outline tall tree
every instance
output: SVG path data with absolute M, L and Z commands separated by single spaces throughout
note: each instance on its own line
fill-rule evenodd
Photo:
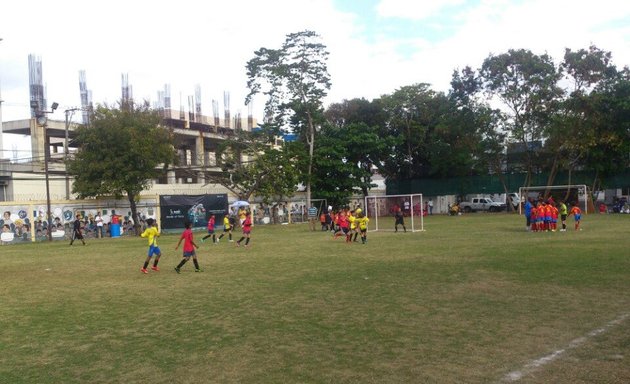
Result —
M 359 188 L 361 193 L 366 197 L 369 193 L 369 189 L 373 186 L 372 177 L 375 169 L 384 174 L 384 165 L 397 141 L 396 139 L 389 135 L 385 127 L 385 120 L 386 116 L 380 102 L 376 100 L 371 102 L 364 99 L 353 99 L 331 104 L 325 112 L 328 123 L 322 131 L 322 136 L 330 139 L 322 147 L 327 148 L 332 146 L 344 148 L 344 155 L 341 160 L 356 168 L 347 175 L 353 180 L 354 189 Z
M 333 125 L 339 127 L 344 127 L 350 124 L 364 124 L 370 127 L 384 127 L 386 116 L 379 100 L 369 101 L 363 98 L 360 99 L 356 98 L 349 100 L 344 100 L 339 103 L 332 103 L 326 110 L 325 115 L 328 122 Z
M 435 121 L 429 128 L 426 145 L 429 168 L 429 175 L 434 178 L 464 176 L 488 170 L 476 168 L 478 154 L 481 137 L 480 129 L 481 125 L 477 116 L 479 107 L 472 102 L 467 107 L 461 108 L 452 97 L 438 93 L 433 101 L 433 111 Z
M 457 111 L 456 115 L 461 126 L 468 127 L 469 138 L 467 147 L 461 147 L 460 152 L 467 152 L 466 148 L 470 151 L 471 170 L 474 169 L 483 175 L 489 171 L 498 176 L 506 196 L 509 191 L 504 173 L 507 162 L 506 151 L 506 140 L 507 134 L 503 128 L 504 116 L 499 110 L 494 110 L 483 100 L 479 96 L 482 89 L 481 81 L 476 72 L 469 67 L 465 67 L 461 72 L 454 71 L 451 82 L 451 90 L 449 97 L 455 103 Z M 514 209 L 513 204 L 507 204 L 510 211 Z
M 325 125 L 315 150 L 314 175 L 314 185 L 318 197 L 324 197 L 333 203 L 340 204 L 346 201 L 349 196 L 356 193 L 360 193 L 367 196 L 371 188 L 376 185 L 372 184 L 373 168 L 382 162 L 382 157 L 391 149 L 391 140 L 380 136 L 377 127 L 370 127 L 361 123 L 352 123 L 342 127 L 331 125 Z M 324 190 L 330 190 L 330 196 L 321 196 Z
M 220 184 L 238 196 L 239 200 L 247 200 L 254 194 L 259 197 L 266 203 L 272 200 L 280 200 L 284 197 L 289 197 L 294 194 L 298 181 L 296 151 L 290 143 L 286 143 L 278 147 L 272 145 L 273 129 L 264 126 L 261 130 L 252 132 L 237 130 L 234 137 L 227 139 L 218 146 L 216 156 L 220 172 L 206 170 L 206 182 Z
M 520 143 L 525 152 L 527 176 L 526 185 L 531 184 L 531 176 L 534 170 L 536 152 L 532 143 L 543 140 L 545 130 L 551 122 L 552 113 L 563 92 L 557 85 L 561 75 L 550 56 L 545 54 L 539 56 L 526 49 L 512 50 L 497 56 L 491 55 L 485 59 L 479 72 L 483 87 L 491 98 L 496 98 L 502 102 L 507 110 L 507 126 L 510 137 Z
M 318 34 L 312 31 L 308 30 L 287 35 L 285 41 L 280 49 L 262 48 L 255 52 L 255 57 L 246 63 L 249 92 L 246 100 L 248 104 L 256 94 L 262 92 L 268 97 L 265 105 L 266 121 L 296 132 L 307 148 L 308 153 L 305 180 L 307 199 L 307 206 L 311 207 L 311 186 L 315 143 L 318 127 L 324 122 L 323 109 L 323 100 L 331 86 L 327 65 L 328 53 Z
M 343 135 L 342 129 L 338 128 L 333 128 L 329 133 L 321 136 L 315 149 L 313 180 L 313 186 L 314 194 L 317 198 L 326 199 L 329 204 L 335 207 L 346 206 L 350 198 L 354 193 L 358 192 L 357 179 L 352 174 L 357 172 L 357 166 L 348 162 L 346 156 L 346 151 L 347 147 L 343 142 L 339 140 L 338 135 Z
M 399 139 L 390 156 L 385 163 L 385 176 L 391 179 L 399 178 L 406 179 L 427 175 L 429 168 L 427 146 L 427 137 L 434 119 L 434 109 L 432 103 L 436 93 L 425 83 L 402 87 L 390 95 L 383 95 L 379 101 L 383 107 L 386 117 L 386 127 L 388 135 Z
M 617 136 L 607 122 L 614 112 L 607 109 L 607 96 L 611 95 L 609 85 L 614 85 L 619 77 L 616 69 L 611 62 L 612 56 L 610 52 L 603 51 L 595 46 L 591 46 L 587 49 L 574 50 L 566 49 L 563 61 L 560 65 L 564 72 L 567 80 L 571 82 L 573 86 L 567 98 L 563 101 L 561 110 L 557 115 L 555 121 L 550 130 L 548 143 L 549 151 L 555 154 L 550 173 L 550 179 L 555 173 L 556 169 L 562 166 L 566 167 L 570 175 L 575 167 L 580 166 L 596 170 L 592 187 L 597 188 L 600 172 L 606 173 L 614 165 L 607 163 L 614 151 Z
M 629 156 L 630 150 L 630 82 L 629 71 L 625 69 L 589 95 L 593 102 L 597 115 L 594 119 L 595 128 L 588 141 L 584 142 L 585 152 L 585 168 L 595 171 L 595 175 L 592 186 L 592 190 L 599 190 L 603 181 L 607 177 L 630 166 Z M 581 137 L 576 137 L 576 141 L 582 141 Z
M 160 125 L 161 119 L 157 111 L 150 109 L 148 103 L 138 104 L 128 102 L 115 107 L 100 105 L 93 111 L 89 125 L 79 127 L 77 134 L 78 151 L 73 159 L 69 160 L 67 165 L 69 173 L 74 176 L 73 192 L 81 198 L 113 195 L 118 198 L 127 195 L 137 232 L 139 227 L 136 200 L 142 191 L 149 188 L 152 181 L 164 173 L 166 168 L 177 161 L 171 132 Z

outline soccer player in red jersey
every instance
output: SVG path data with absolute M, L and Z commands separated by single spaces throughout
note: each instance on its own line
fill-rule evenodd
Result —
M 545 230 L 547 231 L 551 231 L 552 227 L 552 207 L 550 203 L 548 203 L 544 205 L 545 209 L 545 216 L 544 220 L 545 224 Z
M 237 247 L 239 247 L 241 243 L 244 239 L 246 239 L 245 243 L 245 247 L 248 247 L 250 240 L 251 229 L 253 225 L 250 211 L 247 211 L 246 214 L 245 218 L 242 223 L 243 236 L 236 242 Z
M 531 231 L 535 231 L 534 232 L 538 231 L 537 218 L 537 212 L 538 208 L 536 206 L 532 206 L 530 214 Z
M 558 208 L 554 205 L 556 204 L 551 204 L 551 222 L 552 230 L 554 233 L 557 229 L 557 224 L 559 212 Z
M 544 202 L 540 203 L 539 201 L 537 208 L 537 230 L 540 231 L 544 231 L 544 225 L 545 209 L 544 205 L 546 205 Z
M 206 241 L 204 240 L 212 236 L 213 243 L 216 243 L 215 226 L 215 215 L 211 215 L 208 221 L 207 226 L 208 235 L 202 238 L 202 243 Z
M 573 203 L 572 207 L 569 213 L 569 217 L 572 213 L 574 215 L 575 223 L 575 230 L 581 230 L 580 226 L 581 216 L 581 209 L 579 208 L 577 203 Z
M 336 233 L 335 234 L 335 239 L 340 236 L 342 234 L 346 236 L 346 240 L 347 240 L 349 229 L 349 222 L 344 211 L 340 211 L 338 219 L 338 224 L 340 231 Z
M 176 251 L 183 240 L 184 241 L 183 250 L 183 257 L 180 263 L 175 267 L 175 271 L 180 274 L 181 268 L 192 256 L 195 267 L 195 272 L 201 272 L 197 259 L 195 248 L 199 248 L 197 244 L 195 244 L 193 237 L 192 227 L 192 223 L 187 221 L 185 224 L 185 229 L 180 238 L 175 248 Z

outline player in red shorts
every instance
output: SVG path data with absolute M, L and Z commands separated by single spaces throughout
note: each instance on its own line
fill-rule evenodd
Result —
M 581 214 L 582 214 L 581 210 L 578 206 L 577 203 L 573 203 L 573 205 L 569 213 L 569 217 L 572 213 L 574 215 L 575 223 L 575 230 L 581 230 L 580 226 L 581 218 Z
M 241 242 L 245 239 L 245 247 L 248 247 L 250 240 L 251 229 L 253 225 L 251 217 L 251 214 L 248 210 L 245 215 L 245 218 L 242 223 L 243 236 L 236 242 L 237 247 L 240 246 Z
M 537 212 L 538 208 L 536 206 L 532 206 L 530 213 L 530 217 L 531 231 L 537 232 L 538 231 L 537 218 Z

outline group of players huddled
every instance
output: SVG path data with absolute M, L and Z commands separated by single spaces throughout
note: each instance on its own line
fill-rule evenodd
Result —
M 577 203 L 573 203 L 569 211 L 566 204 L 561 199 L 557 203 L 551 198 L 544 200 L 542 199 L 536 202 L 531 198 L 525 203 L 524 212 L 526 219 L 526 229 L 535 232 L 554 232 L 558 230 L 557 225 L 559 217 L 562 227 L 559 231 L 562 232 L 566 231 L 566 220 L 569 215 L 574 215 L 575 223 L 575 230 L 581 230 L 580 225 L 582 212 Z
M 358 242 L 358 236 L 360 235 L 362 244 L 367 244 L 367 232 L 369 219 L 363 212 L 361 208 L 354 210 L 347 208 L 336 211 L 330 210 L 321 214 L 323 216 L 319 218 L 322 225 L 322 230 L 330 230 L 332 233 L 333 239 L 337 239 L 338 237 L 345 236 L 346 243 Z

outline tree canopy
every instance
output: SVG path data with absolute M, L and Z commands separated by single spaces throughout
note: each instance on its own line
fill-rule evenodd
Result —
M 90 118 L 90 124 L 78 127 L 76 139 L 79 150 L 67 164 L 69 173 L 74 176 L 73 191 L 81 198 L 104 196 L 127 197 L 130 202 L 134 223 L 138 223 L 136 200 L 140 193 L 151 185 L 152 181 L 164 173 L 166 169 L 176 161 L 176 153 L 174 149 L 171 132 L 160 125 L 161 118 L 157 111 L 151 109 L 148 104 L 121 103 L 117 108 L 101 104 L 94 109 Z
M 250 102 L 253 96 L 261 92 L 267 96 L 265 105 L 266 123 L 274 124 L 282 128 L 296 133 L 307 148 L 308 160 L 305 164 L 304 181 L 306 186 L 307 206 L 310 206 L 312 177 L 315 143 L 317 131 L 324 121 L 323 102 L 331 85 L 327 64 L 328 53 L 318 34 L 312 31 L 308 30 L 289 34 L 280 49 L 262 48 L 255 52 L 255 56 L 246 64 L 250 92 L 245 102 Z
M 293 196 L 299 182 L 296 148 L 289 144 L 278 146 L 273 145 L 274 134 L 275 130 L 271 127 L 264 126 L 253 132 L 237 130 L 232 138 L 227 139 L 219 145 L 216 157 L 217 165 L 221 168 L 221 172 L 207 172 L 206 181 L 222 185 L 236 195 L 241 200 L 248 200 L 253 193 L 267 203 L 271 201 Z

